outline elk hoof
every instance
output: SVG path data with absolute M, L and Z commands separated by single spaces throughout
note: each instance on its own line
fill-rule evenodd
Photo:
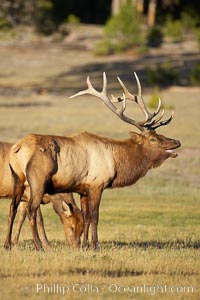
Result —
M 35 247 L 35 250 L 38 252 L 44 252 L 44 251 L 43 247 Z
M 4 248 L 7 250 L 11 250 L 11 244 L 6 242 L 4 244 Z
M 83 242 L 82 247 L 83 250 L 85 251 L 89 250 L 89 242 L 87 241 L 88 242 Z
M 51 243 L 46 243 L 44 244 L 45 252 L 47 249 L 47 251 L 52 249 L 51 245 L 49 244 Z
M 90 248 L 96 251 L 100 250 L 100 247 L 98 242 L 92 242 L 92 248 Z
M 41 243 L 35 243 L 35 250 L 38 251 L 44 251 L 44 250 Z

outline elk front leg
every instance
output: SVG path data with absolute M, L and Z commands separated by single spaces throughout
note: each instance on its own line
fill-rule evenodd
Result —
M 40 233 L 42 237 L 42 241 L 45 246 L 45 247 L 49 248 L 50 246 L 47 236 L 45 231 L 43 218 L 42 213 L 40 207 L 38 207 L 37 214 L 37 225 L 38 223 Z
M 81 210 L 83 214 L 84 222 L 84 234 L 82 246 L 83 249 L 87 249 L 89 246 L 88 237 L 90 222 L 91 221 L 90 217 L 89 204 L 89 200 L 87 196 L 81 196 Z
M 92 246 L 94 250 L 98 249 L 99 244 L 98 241 L 98 230 L 99 212 L 99 208 L 101 199 L 101 195 L 102 193 L 101 189 L 97 189 L 99 190 L 91 191 L 90 190 L 89 203 L 89 207 L 91 223 L 92 231 Z

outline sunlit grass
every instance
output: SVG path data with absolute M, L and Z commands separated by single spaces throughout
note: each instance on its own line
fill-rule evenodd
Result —
M 101 203 L 99 228 L 100 250 L 96 252 L 92 251 L 70 250 L 66 245 L 62 227 L 50 204 L 42 207 L 47 233 L 51 243 L 52 249 L 46 252 L 36 252 L 34 249 L 28 224 L 24 226 L 19 245 L 8 252 L 1 247 L 0 251 L 2 262 L 0 268 L 0 276 L 5 285 L 11 282 L 16 294 L 24 297 L 27 293 L 33 299 L 37 296 L 36 289 L 37 283 L 51 284 L 56 283 L 68 285 L 72 288 L 74 283 L 80 283 L 84 285 L 92 283 L 102 289 L 106 285 L 107 291 L 94 296 L 98 299 L 113 297 L 109 291 L 110 284 L 114 283 L 120 285 L 141 285 L 145 283 L 151 285 L 161 284 L 166 285 L 176 285 L 193 286 L 197 291 L 199 284 L 199 272 L 200 266 L 199 247 L 200 217 L 198 209 L 197 192 L 187 194 L 187 189 L 183 187 L 183 192 L 187 198 L 182 204 L 177 192 L 173 198 L 170 191 L 167 199 L 164 193 L 159 196 L 159 202 L 155 197 L 161 188 L 155 188 L 153 193 L 148 181 L 144 180 L 145 182 L 129 188 L 118 190 L 106 191 Z M 1 212 L 1 244 L 3 244 L 4 236 L 3 232 L 6 228 L 6 214 L 5 209 L 8 205 L 8 200 L 1 200 L 0 206 Z M 83 297 L 90 299 L 91 293 L 87 291 L 84 295 L 80 292 L 75 293 L 71 290 L 70 299 L 79 299 Z M 138 294 L 139 299 L 148 299 L 148 295 Z M 125 297 L 125 294 L 121 295 L 117 293 L 114 298 Z M 161 295 L 165 299 L 170 299 L 169 294 Z M 176 295 L 180 299 L 184 299 L 184 295 Z M 45 299 L 49 299 L 51 295 L 47 294 Z M 190 297 L 196 297 L 194 292 Z M 6 292 L 3 287 L 3 294 Z M 41 291 L 40 296 L 44 297 Z M 144 189 L 140 190 L 142 185 Z M 169 186 L 170 189 L 174 186 Z

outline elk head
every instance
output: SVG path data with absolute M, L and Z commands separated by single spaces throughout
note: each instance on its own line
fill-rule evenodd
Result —
M 174 139 L 168 138 L 162 135 L 156 133 L 156 128 L 166 125 L 170 123 L 174 115 L 173 110 L 170 117 L 166 120 L 162 120 L 164 113 L 164 108 L 161 113 L 161 109 L 162 103 L 160 97 L 159 99 L 158 106 L 155 112 L 152 113 L 148 111 L 142 96 L 142 90 L 140 82 L 138 77 L 136 73 L 134 73 L 136 79 L 138 91 L 137 95 L 131 94 L 118 76 L 117 78 L 123 90 L 123 96 L 117 98 L 112 95 L 109 96 L 107 93 L 107 80 L 105 72 L 103 74 L 103 88 L 101 92 L 97 91 L 92 85 L 88 76 L 87 81 L 88 88 L 70 97 L 71 98 L 82 95 L 87 94 L 93 95 L 97 97 L 115 114 L 122 120 L 127 123 L 133 125 L 138 128 L 141 133 L 139 134 L 131 132 L 131 139 L 140 147 L 141 145 L 141 151 L 142 151 L 151 158 L 152 167 L 155 167 L 159 165 L 166 159 L 170 157 L 175 158 L 178 154 L 173 150 L 181 146 L 180 141 Z M 145 117 L 144 121 L 137 121 L 128 117 L 124 114 L 126 107 L 126 100 L 131 100 L 138 104 Z M 121 102 L 123 106 L 119 109 L 113 104 L 118 102 Z
M 64 217 L 61 217 L 62 222 L 63 222 L 66 239 L 70 247 L 77 248 L 75 247 L 80 247 L 81 242 L 80 238 L 83 232 L 83 217 L 81 212 L 77 206 L 71 204 L 64 201 L 62 203 L 62 207 L 64 211 Z

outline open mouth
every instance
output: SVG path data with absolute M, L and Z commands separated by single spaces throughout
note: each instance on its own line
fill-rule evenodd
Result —
M 174 158 L 178 156 L 177 152 L 173 150 L 178 148 L 182 145 L 181 144 L 179 141 L 178 144 L 176 146 L 169 149 L 166 149 L 165 152 L 169 154 L 168 155 L 172 158 Z
M 178 156 L 178 155 L 174 150 L 170 149 L 164 151 L 169 154 L 170 157 L 174 158 Z

